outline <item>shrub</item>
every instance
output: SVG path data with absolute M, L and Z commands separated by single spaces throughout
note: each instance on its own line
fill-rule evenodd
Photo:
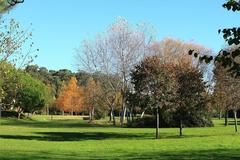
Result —
M 142 118 L 139 118 L 135 119 L 132 123 L 128 124 L 128 127 L 141 128 L 155 128 L 156 126 L 156 117 L 154 116 L 146 116 Z M 188 120 L 186 124 L 184 124 L 184 127 L 212 127 L 213 125 L 213 124 L 210 118 L 201 118 L 197 117 L 199 118 L 193 118 Z M 165 120 L 162 118 L 160 118 L 160 127 L 162 128 L 177 127 L 179 126 L 178 121 L 174 120 L 172 117 Z M 162 117 L 161 115 L 160 117 Z
M 2 117 L 11 118 L 18 118 L 18 112 L 14 111 L 2 111 L 1 114 Z M 25 116 L 26 115 L 22 114 L 20 116 L 21 119 L 25 118 Z

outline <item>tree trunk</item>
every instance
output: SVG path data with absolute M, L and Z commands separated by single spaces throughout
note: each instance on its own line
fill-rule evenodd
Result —
M 113 113 L 112 108 L 110 109 L 109 122 L 112 122 L 113 117 Z
M 144 110 L 141 115 L 141 117 L 142 119 L 145 113 L 145 110 Z
M 222 111 L 219 111 L 219 121 L 222 117 Z
M 92 120 L 94 120 L 94 108 L 93 106 L 91 113 L 92 111 Z
M 235 124 L 235 132 L 238 132 L 238 128 L 237 119 L 237 110 L 232 111 L 234 112 L 234 116 Z
M 159 139 L 159 107 L 157 107 L 156 112 L 156 139 Z
M 112 116 L 113 120 L 113 124 L 115 127 L 116 123 L 114 111 L 113 110 L 113 118 Z
M 47 104 L 46 111 L 46 115 L 49 115 L 49 106 Z
M 123 108 L 122 111 L 121 110 L 119 117 L 120 115 L 120 125 L 122 128 L 123 124 Z
M 180 131 L 180 134 L 178 135 L 182 136 L 183 135 L 182 132 L 183 127 L 182 120 L 180 120 L 180 129 L 179 127 Z
M 64 116 L 64 111 L 62 111 L 62 115 Z
M 225 113 L 225 126 L 228 126 L 228 110 L 226 110 Z
M 121 110 L 123 111 L 120 112 L 120 126 L 123 127 L 125 119 L 125 108 Z
M 114 106 L 112 106 L 110 112 L 110 117 L 109 122 L 113 122 L 113 126 L 114 125 L 116 124 L 114 112 Z
M 128 110 L 126 112 L 127 116 L 126 114 L 127 118 L 127 123 L 130 123 L 131 116 L 131 112 L 132 111 Z
M 131 118 L 131 119 L 132 124 L 134 120 L 133 109 L 132 107 L 130 114 Z
M 131 121 L 133 124 L 134 120 L 134 116 L 132 112 L 131 114 Z
M 89 122 L 93 121 L 92 120 L 92 112 L 90 107 L 89 114 Z
M 126 107 L 124 107 L 123 116 L 123 122 L 125 122 L 127 110 L 126 111 Z
M 120 117 L 120 125 L 122 128 L 125 120 L 126 109 L 125 102 L 125 94 L 123 90 L 122 91 L 122 108 L 120 109 L 122 109 Z
M 18 121 L 21 117 L 21 112 L 18 112 Z

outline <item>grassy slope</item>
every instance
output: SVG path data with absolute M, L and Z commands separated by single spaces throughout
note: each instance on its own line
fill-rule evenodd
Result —
M 24 120 L 2 119 L 0 127 L 0 160 L 16 160 L 20 159 L 25 160 L 49 159 L 54 160 L 59 159 L 63 160 L 90 159 L 175 159 L 240 159 L 240 135 L 234 133 L 234 126 L 223 127 L 222 121 L 215 120 L 215 128 L 188 128 L 184 129 L 184 137 L 178 137 L 178 129 L 173 128 L 167 129 L 160 129 L 161 139 L 156 141 L 154 138 L 154 129 L 141 129 L 115 128 L 110 126 L 90 125 L 79 119 L 60 119 L 51 121 L 43 117 L 38 117 L 36 121 Z

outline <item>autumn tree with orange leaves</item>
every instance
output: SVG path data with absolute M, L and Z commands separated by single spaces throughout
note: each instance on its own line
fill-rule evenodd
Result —
M 63 84 L 63 86 L 60 92 L 60 94 L 55 103 L 57 108 L 63 112 L 64 115 L 64 112 L 70 112 L 73 116 L 73 113 L 77 113 L 81 112 L 83 108 L 83 104 L 84 100 L 83 92 L 82 88 L 77 85 L 77 79 L 74 77 L 73 76 L 67 84 Z
M 99 104 L 101 100 L 101 88 L 99 84 L 91 77 L 89 78 L 88 78 L 85 88 L 85 106 L 88 111 L 89 115 L 89 119 L 90 121 L 94 120 L 95 116 L 95 112 L 96 106 L 104 106 L 101 104 Z

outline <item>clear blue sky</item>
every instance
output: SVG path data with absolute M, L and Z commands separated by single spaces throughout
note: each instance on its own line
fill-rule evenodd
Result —
M 240 14 L 229 12 L 221 7 L 225 0 L 65 0 L 25 0 L 24 4 L 20 4 L 6 16 L 14 18 L 21 23 L 23 27 L 28 28 L 30 23 L 32 23 L 33 35 L 33 39 L 36 48 L 40 48 L 39 57 L 33 62 L 40 66 L 44 66 L 50 69 L 57 69 L 66 68 L 75 71 L 74 48 L 78 47 L 83 39 L 92 37 L 98 33 L 103 31 L 119 16 L 126 18 L 130 23 L 135 24 L 142 22 L 147 22 L 154 26 L 157 33 L 157 39 L 161 40 L 165 37 L 171 37 L 188 41 L 192 40 L 216 51 L 220 49 L 224 44 L 222 37 L 216 33 L 219 28 L 236 26 L 240 26 Z

